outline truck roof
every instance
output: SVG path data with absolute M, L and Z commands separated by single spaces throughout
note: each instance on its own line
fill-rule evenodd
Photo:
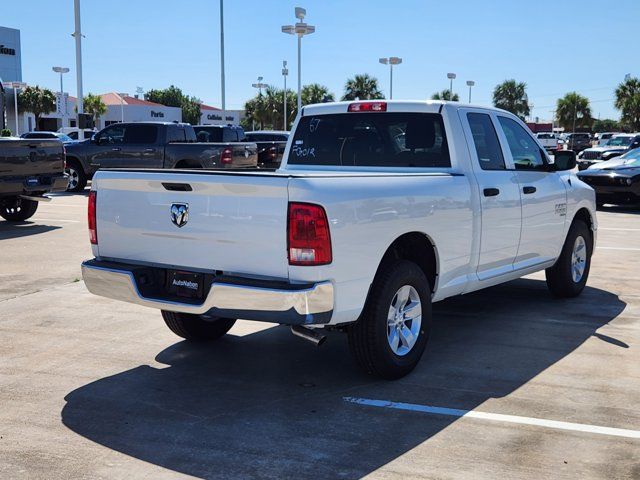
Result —
M 390 100 L 381 99 L 377 100 L 364 100 L 332 102 L 308 105 L 303 107 L 301 116 L 343 113 L 347 113 L 348 106 L 352 104 L 361 104 L 375 102 L 379 102 L 386 103 L 386 112 L 413 112 L 436 113 L 441 112 L 444 107 L 451 108 L 468 108 L 481 109 L 509 113 L 501 109 L 484 105 L 480 105 L 457 102 L 437 100 Z

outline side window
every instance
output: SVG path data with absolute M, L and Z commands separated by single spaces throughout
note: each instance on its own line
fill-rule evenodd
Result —
M 501 116 L 497 116 L 502 127 L 508 143 L 509 148 L 511 152 L 516 170 L 545 170 L 546 166 L 541 148 L 525 130 L 525 129 L 516 122 L 511 119 Z
M 125 125 L 118 125 L 111 126 L 102 131 L 99 136 L 100 144 L 122 144 L 124 139 L 125 131 Z
M 158 127 L 155 125 L 133 124 L 127 126 L 124 136 L 124 144 L 152 144 L 156 143 Z
M 502 151 L 494 126 L 489 115 L 480 113 L 468 113 L 467 117 L 473 137 L 475 147 L 480 167 L 484 170 L 505 170 L 506 168 Z
M 168 131 L 167 140 L 168 143 L 175 142 L 183 143 L 186 142 L 186 136 L 185 129 L 181 127 L 175 126 L 177 127 L 168 127 Z

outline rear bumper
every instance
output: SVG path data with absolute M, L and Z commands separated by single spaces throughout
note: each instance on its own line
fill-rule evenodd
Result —
M 224 277 L 213 279 L 203 301 L 199 303 L 163 298 L 159 296 L 142 296 L 136 278 L 135 271 L 139 267 L 117 263 L 89 260 L 82 263 L 82 275 L 87 288 L 92 294 L 158 309 L 194 314 L 208 314 L 223 317 L 272 322 L 290 325 L 326 324 L 331 320 L 334 299 L 332 282 L 327 282 L 305 285 L 284 284 L 280 282 L 258 282 L 247 279 Z
M 19 195 L 44 192 L 54 192 L 65 191 L 68 185 L 68 178 L 64 173 L 60 172 L 59 174 L 49 175 L 41 175 L 9 177 L 0 178 L 0 195 L 6 196 L 11 195 Z

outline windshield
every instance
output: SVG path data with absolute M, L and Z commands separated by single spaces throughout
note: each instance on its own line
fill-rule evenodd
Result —
M 606 144 L 606 146 L 627 146 L 631 144 L 633 137 L 624 136 L 620 136 L 616 137 L 611 137 Z
M 414 113 L 349 113 L 345 114 L 332 114 L 302 117 L 297 126 L 287 162 L 292 165 L 315 165 L 385 167 L 450 167 L 449 153 L 442 118 L 440 114 Z

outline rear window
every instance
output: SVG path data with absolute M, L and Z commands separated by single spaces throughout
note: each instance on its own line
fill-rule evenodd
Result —
M 223 129 L 218 127 L 209 127 L 211 128 L 203 127 L 194 127 L 195 132 L 196 134 L 197 142 L 202 142 L 207 143 L 211 142 L 218 143 L 223 141 Z
M 297 126 L 288 159 L 288 164 L 297 165 L 364 166 L 369 167 L 451 167 L 450 158 L 441 115 L 424 113 L 347 113 L 303 117 Z

